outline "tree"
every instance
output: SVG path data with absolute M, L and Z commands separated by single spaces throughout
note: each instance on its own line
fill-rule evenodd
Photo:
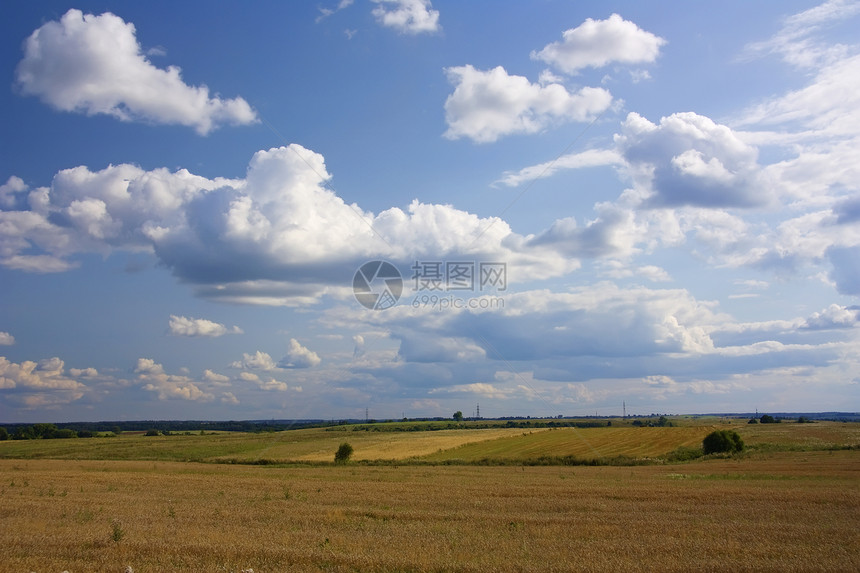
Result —
M 454 413 L 453 418 L 455 421 L 459 422 L 463 421 L 463 416 L 462 412 L 458 410 Z
M 145 436 L 158 436 L 160 432 L 159 431 L 159 430 L 153 428 L 146 431 Z
M 5 427 L 0 427 L 0 441 L 4 441 L 9 439 L 9 435 L 8 432 Z
M 767 414 L 761 415 L 760 422 L 763 424 L 776 423 L 776 419 L 772 416 Z
M 757 418 L 753 417 L 748 422 L 748 424 L 758 424 L 759 422 L 759 420 Z
M 703 441 L 703 453 L 706 455 L 714 453 L 732 453 L 744 451 L 744 444 L 742 439 L 734 430 L 716 430 L 707 435 Z
M 335 463 L 344 463 L 348 462 L 352 455 L 354 450 L 352 446 L 348 443 L 344 442 L 339 447 L 335 454 Z

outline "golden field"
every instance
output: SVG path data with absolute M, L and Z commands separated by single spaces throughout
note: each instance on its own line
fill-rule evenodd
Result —
M 135 572 L 164 571 L 448 571 L 860 571 L 860 454 L 856 447 L 858 424 L 820 424 L 739 427 L 748 443 L 760 445 L 745 455 L 670 465 L 620 466 L 431 465 L 426 456 L 420 465 L 312 464 L 273 466 L 165 461 L 184 452 L 213 453 L 213 445 L 242 435 L 146 437 L 130 436 L 110 439 L 130 457 L 136 445 L 145 460 L 86 459 L 80 449 L 105 456 L 105 447 L 84 439 L 0 443 L 0 505 L 3 542 L 0 546 L 0 571 L 48 572 L 123 571 L 130 565 Z M 644 451 L 628 433 L 596 429 L 524 431 L 451 446 L 454 452 L 484 444 L 488 456 L 505 440 L 543 440 L 581 433 L 596 450 Z M 398 448 L 412 439 L 430 440 L 435 432 L 387 435 L 364 432 L 330 432 L 333 445 L 348 440 L 360 454 L 362 440 Z M 269 436 L 243 435 L 253 446 L 243 452 L 259 452 L 262 444 L 290 444 L 289 431 Z M 688 430 L 684 428 L 632 428 L 672 449 L 671 432 L 646 433 L 652 430 Z M 62 442 L 65 459 L 46 459 L 53 442 Z M 235 442 L 228 458 L 244 451 Z M 557 452 L 558 441 L 547 446 Z M 680 431 L 674 438 L 690 438 Z

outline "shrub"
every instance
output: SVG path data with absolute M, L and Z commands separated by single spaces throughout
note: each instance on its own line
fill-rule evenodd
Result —
M 348 443 L 344 442 L 339 447 L 335 454 L 335 463 L 344 463 L 348 462 L 350 458 L 354 451 L 352 446 Z
M 759 422 L 759 420 L 758 419 L 753 417 L 748 422 L 748 424 L 758 424 Z
M 5 427 L 0 427 L 0 441 L 4 441 L 9 439 L 9 435 L 8 432 Z
M 744 447 L 743 439 L 733 430 L 717 430 L 707 435 L 703 441 L 703 453 L 706 455 L 716 453 L 733 453 L 743 451 Z
M 672 463 L 690 461 L 702 457 L 703 453 L 703 449 L 694 447 L 684 446 L 680 446 L 668 454 L 666 455 L 666 461 Z
M 71 429 L 58 429 L 53 432 L 50 437 L 54 439 L 62 439 L 77 438 L 78 436 L 77 432 Z
M 150 429 L 146 431 L 145 436 L 158 436 L 159 434 L 159 430 L 155 429 Z
M 760 421 L 762 424 L 777 423 L 777 421 L 773 416 L 766 414 L 765 414 L 761 416 Z

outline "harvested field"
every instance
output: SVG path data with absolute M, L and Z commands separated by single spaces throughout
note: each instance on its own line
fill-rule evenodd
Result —
M 860 522 L 860 458 L 856 451 L 786 452 L 769 459 L 717 460 L 674 466 L 617 467 L 327 466 L 285 468 L 143 461 L 131 462 L 34 460 L 0 460 L 0 517 L 5 528 L 0 565 L 3 571 L 121 571 L 129 564 L 137 571 L 321 571 L 643 571 L 648 570 L 687 571 L 848 571 L 860 568 L 857 531 Z

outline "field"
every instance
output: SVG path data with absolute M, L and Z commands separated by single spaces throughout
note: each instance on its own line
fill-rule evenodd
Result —
M 0 571 L 122 571 L 129 565 L 136 571 L 418 571 L 860 571 L 860 424 L 817 424 L 733 425 L 715 420 L 673 428 L 603 428 L 446 430 L 434 432 L 331 432 L 315 429 L 270 434 L 237 434 L 0 442 L 0 522 L 3 526 Z M 657 458 L 681 445 L 694 445 L 711 427 L 736 427 L 751 448 L 745 455 L 684 463 L 625 466 L 541 466 L 515 463 L 550 456 Z M 334 451 L 342 440 L 354 445 L 356 458 L 388 463 L 332 465 Z M 216 464 L 218 459 L 237 461 L 282 461 L 283 465 Z M 487 459 L 505 460 L 504 466 L 469 465 Z

